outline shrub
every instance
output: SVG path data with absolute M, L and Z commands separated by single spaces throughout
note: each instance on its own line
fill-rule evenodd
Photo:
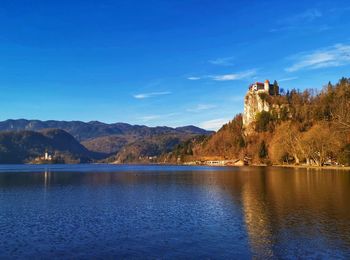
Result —
M 339 154 L 338 155 L 338 161 L 340 164 L 349 166 L 350 164 L 350 144 L 346 144 L 341 150 Z
M 263 141 L 260 143 L 259 154 L 259 158 L 263 159 L 267 157 L 268 155 L 268 149 L 267 149 L 265 141 Z
M 265 111 L 261 111 L 263 112 L 257 113 L 256 118 L 256 128 L 255 126 L 256 131 L 261 132 L 267 131 L 268 130 L 268 126 L 270 122 L 272 119 L 272 117 L 270 113 Z

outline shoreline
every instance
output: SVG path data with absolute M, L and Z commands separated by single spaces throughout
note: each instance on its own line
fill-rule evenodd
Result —
M 194 166 L 200 166 L 219 167 L 265 167 L 284 168 L 290 168 L 299 169 L 297 168 L 304 169 L 311 169 L 330 170 L 345 170 L 350 171 L 350 166 L 320 166 L 300 165 L 286 165 L 280 164 L 272 165 L 260 164 L 240 165 L 210 165 L 203 164 L 199 165 L 193 165 Z M 191 166 L 191 165 L 185 164 L 163 164 L 164 165 L 178 165 Z M 163 165 L 161 164 L 159 164 L 159 165 Z
M 339 170 L 346 170 L 350 171 L 350 166 L 318 166 L 300 165 L 273 165 L 270 167 L 279 167 L 290 168 L 294 168 L 313 169 L 320 169 Z
M 282 165 L 284 164 L 276 165 L 257 164 L 245 165 L 210 165 L 202 164 L 192 165 L 184 163 L 179 164 L 173 163 L 127 163 L 123 164 L 109 163 L 99 163 L 93 162 L 95 163 L 88 163 L 66 164 L 62 163 L 48 164 L 35 164 L 31 163 L 13 164 L 0 164 L 0 166 L 3 165 L 122 165 L 120 166 L 126 165 L 153 166 L 183 166 L 216 167 L 264 167 L 285 168 L 304 169 L 335 170 L 341 170 L 350 171 L 350 166 L 320 166 L 298 165 Z

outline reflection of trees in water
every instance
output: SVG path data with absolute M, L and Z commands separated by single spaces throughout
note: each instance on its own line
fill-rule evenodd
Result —
M 253 255 L 263 257 L 274 257 L 273 246 L 273 232 L 271 229 L 271 219 L 270 214 L 265 195 L 266 195 L 266 186 L 262 184 L 266 182 L 265 176 L 266 177 L 265 173 L 261 172 L 263 173 L 254 176 L 252 180 L 247 181 L 243 184 L 241 193 L 244 218 L 250 242 L 250 244 Z
M 312 252 L 324 246 L 330 248 L 350 248 L 350 209 L 348 202 L 350 195 L 350 176 L 348 172 L 340 171 L 327 172 L 323 171 L 299 169 L 257 168 L 250 168 L 250 172 L 240 173 L 231 173 L 235 178 L 228 176 L 226 180 L 222 179 L 222 184 L 227 186 L 227 182 L 231 182 L 231 188 L 235 190 L 233 196 L 237 196 L 237 188 L 240 192 L 243 214 L 253 255 L 266 257 L 281 256 L 287 252 L 280 252 L 278 248 L 284 248 L 290 254 L 298 256 L 303 253 L 295 250 L 299 247 Z M 312 247 L 308 248 L 304 243 L 308 243 Z

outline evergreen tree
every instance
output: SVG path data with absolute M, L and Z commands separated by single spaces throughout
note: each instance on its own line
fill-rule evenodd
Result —
M 260 143 L 259 154 L 259 158 L 261 158 L 262 159 L 267 157 L 268 155 L 268 149 L 267 149 L 265 141 L 264 140 Z
M 273 95 L 275 96 L 279 95 L 279 89 L 278 82 L 275 80 L 273 84 Z

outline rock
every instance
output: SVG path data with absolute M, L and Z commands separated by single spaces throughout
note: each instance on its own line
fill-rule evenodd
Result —
M 266 98 L 266 94 L 262 92 L 252 91 L 248 91 L 245 97 L 244 104 L 243 125 L 243 126 L 247 128 L 253 121 L 254 123 L 257 113 L 264 111 L 269 112 L 270 110 L 270 105 L 267 101 Z

